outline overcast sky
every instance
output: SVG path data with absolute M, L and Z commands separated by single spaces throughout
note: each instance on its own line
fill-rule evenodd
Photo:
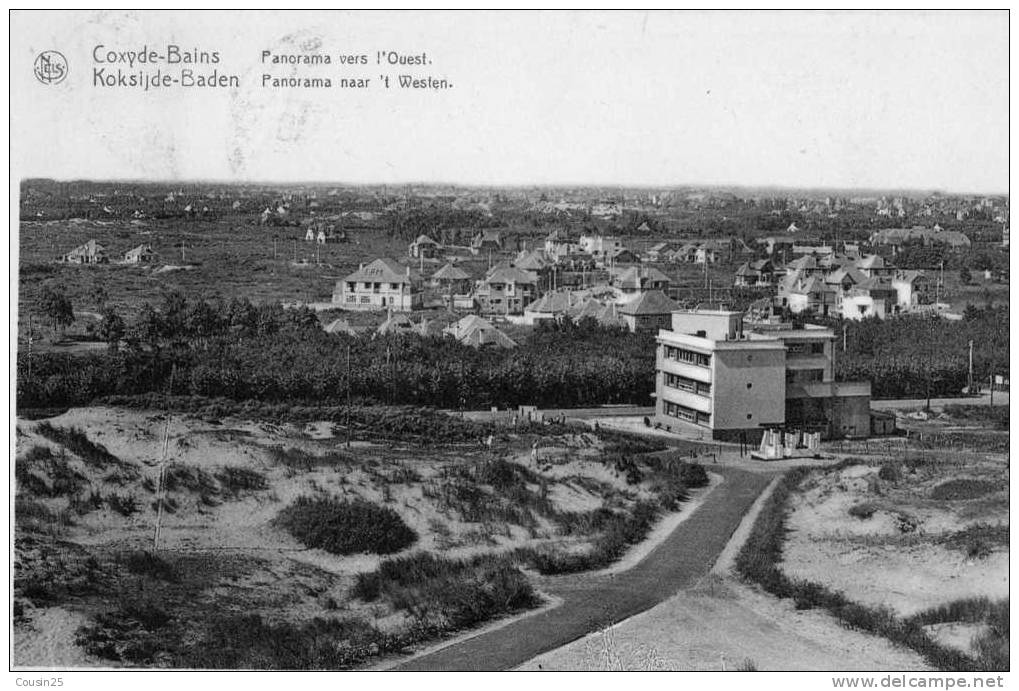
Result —
M 634 185 L 726 184 L 820 187 L 935 188 L 948 191 L 1002 193 L 1008 189 L 1008 13 L 975 13 L 424 13 L 71 13 L 49 14 L 15 13 L 12 20 L 12 148 L 15 177 L 189 179 L 358 182 L 452 182 L 468 184 L 607 184 Z M 93 50 L 99 43 L 113 50 L 164 49 L 167 43 L 221 53 L 221 63 L 196 68 L 240 75 L 240 89 L 152 91 L 93 87 Z M 259 59 L 265 48 L 289 53 L 329 52 L 333 66 L 300 70 L 300 75 L 333 77 L 331 91 L 262 88 L 262 73 L 287 74 L 289 68 L 264 68 Z M 391 49 L 410 54 L 427 53 L 432 65 L 405 69 L 405 73 L 449 79 L 449 90 L 416 92 L 380 89 L 375 53 Z M 60 50 L 71 68 L 63 83 L 44 86 L 33 75 L 33 61 L 42 50 Z M 334 86 L 340 76 L 371 78 L 372 89 L 352 92 Z M 342 68 L 335 59 L 345 53 L 368 53 L 372 65 Z

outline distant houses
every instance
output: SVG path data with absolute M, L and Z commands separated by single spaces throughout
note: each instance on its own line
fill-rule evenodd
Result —
M 510 266 L 499 266 L 492 269 L 475 287 L 474 297 L 482 314 L 509 315 L 518 315 L 523 313 L 524 307 L 537 297 L 538 278 L 535 274 Z
M 462 344 L 477 348 L 494 347 L 510 349 L 517 347 L 516 342 L 483 318 L 476 315 L 468 315 L 445 329 L 444 333 L 452 337 Z
M 471 245 L 471 252 L 476 255 L 491 252 L 497 253 L 503 249 L 503 240 L 500 232 L 496 230 L 486 229 L 476 234 L 472 240 Z
M 140 245 L 126 252 L 122 256 L 122 262 L 132 264 L 148 264 L 154 261 L 155 255 L 150 245 Z
M 972 244 L 968 236 L 958 231 L 945 231 L 938 224 L 931 228 L 919 227 L 907 228 L 890 228 L 877 231 L 870 236 L 870 244 L 876 247 L 881 246 L 889 247 L 894 255 L 910 244 L 918 244 L 924 246 L 942 244 L 954 249 L 967 248 Z
M 428 259 L 436 258 L 440 255 L 442 248 L 440 244 L 426 235 L 422 234 L 415 239 L 409 246 L 408 253 L 410 257 L 419 259 L 423 258 Z
M 624 268 L 619 268 L 614 270 L 610 279 L 610 285 L 627 294 L 638 293 L 651 290 L 666 291 L 670 289 L 672 282 L 670 278 L 657 268 L 644 266 L 632 266 Z
M 453 294 L 464 294 L 470 291 L 472 282 L 472 278 L 470 274 L 463 269 L 450 263 L 447 263 L 433 274 L 429 280 L 432 287 L 436 289 L 444 295 Z
M 679 304 L 668 297 L 660 290 L 651 290 L 641 294 L 638 298 L 619 306 L 618 312 L 628 329 L 633 333 L 642 332 L 656 332 L 660 329 L 671 329 L 672 313 L 681 308 Z
M 734 286 L 739 287 L 749 287 L 753 288 L 762 287 L 770 287 L 775 284 L 776 274 L 774 264 L 768 259 L 762 259 L 749 262 L 747 262 L 738 267 L 735 273 Z
M 76 264 L 104 264 L 109 262 L 106 249 L 93 239 L 84 244 L 73 249 L 61 257 L 61 262 Z
M 352 310 L 383 310 L 390 309 L 397 312 L 417 309 L 422 306 L 422 294 L 416 279 L 412 277 L 410 269 L 391 259 L 379 258 L 367 265 L 362 264 L 359 270 L 338 281 L 333 292 L 332 302 L 345 309 Z
M 338 229 L 335 224 L 329 224 L 314 222 L 308 227 L 304 237 L 305 241 L 323 244 L 346 242 L 347 238 L 345 231 Z

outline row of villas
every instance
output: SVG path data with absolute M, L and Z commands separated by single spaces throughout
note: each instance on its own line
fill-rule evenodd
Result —
M 542 291 L 541 266 L 532 271 L 520 268 L 536 258 L 526 251 L 513 263 L 504 263 L 491 268 L 482 279 L 476 281 L 462 268 L 449 264 L 442 266 L 427 281 L 452 309 L 476 310 L 485 315 L 513 318 L 521 323 L 532 325 L 543 320 L 580 319 L 588 316 L 605 325 L 624 326 L 632 331 L 654 331 L 668 324 L 669 316 L 679 305 L 665 294 L 671 286 L 671 280 L 655 268 L 633 266 L 620 268 L 610 274 L 609 283 L 579 290 L 568 288 Z M 423 307 L 423 281 L 408 268 L 391 259 L 383 258 L 361 266 L 357 271 L 337 282 L 332 298 L 333 303 L 347 310 L 408 312 Z
M 824 316 L 841 316 L 848 319 L 879 318 L 929 307 L 935 302 L 934 283 L 923 271 L 899 270 L 878 254 L 830 253 L 803 255 L 782 267 L 767 258 L 745 263 L 737 269 L 734 281 L 735 287 L 772 288 L 775 292 L 774 305 L 795 313 L 808 312 Z
M 110 262 L 110 258 L 106 248 L 93 239 L 60 256 L 59 261 L 64 263 L 85 265 L 96 264 L 106 264 Z M 147 264 L 155 261 L 156 256 L 150 245 L 143 244 L 124 252 L 120 256 L 120 262 L 130 264 Z
M 655 426 L 672 431 L 688 426 L 699 428 L 714 439 L 757 443 L 766 429 L 792 428 L 807 432 L 820 432 L 824 438 L 865 437 L 872 433 L 870 382 L 836 382 L 834 376 L 834 331 L 810 324 L 800 328 L 777 322 L 745 323 L 742 312 L 711 310 L 677 310 L 671 314 L 671 326 L 657 333 Z

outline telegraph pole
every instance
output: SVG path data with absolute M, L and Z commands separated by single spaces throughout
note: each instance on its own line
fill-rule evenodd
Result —
M 969 351 L 968 366 L 968 391 L 972 396 L 974 383 L 973 378 L 973 347 L 974 343 L 971 339 L 968 344 Z
M 346 356 L 346 381 L 347 385 L 346 408 L 346 448 L 350 448 L 351 439 L 350 420 L 350 402 L 351 398 L 350 363 L 350 346 L 348 342 Z

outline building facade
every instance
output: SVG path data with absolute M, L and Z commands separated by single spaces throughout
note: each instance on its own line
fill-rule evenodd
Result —
M 753 324 L 746 332 L 741 312 L 710 310 L 673 311 L 671 329 L 658 332 L 655 425 L 670 430 L 688 423 L 700 427 L 713 438 L 757 442 L 765 429 L 782 427 L 821 432 L 825 438 L 869 435 L 870 383 L 834 382 L 832 330 L 809 325 L 799 330 L 787 324 Z
M 336 284 L 331 302 L 347 310 L 369 311 L 376 310 L 410 311 L 422 307 L 422 294 L 411 274 L 409 267 L 405 267 L 390 259 L 380 258 L 367 265 L 361 265 L 358 271 L 347 276 Z

